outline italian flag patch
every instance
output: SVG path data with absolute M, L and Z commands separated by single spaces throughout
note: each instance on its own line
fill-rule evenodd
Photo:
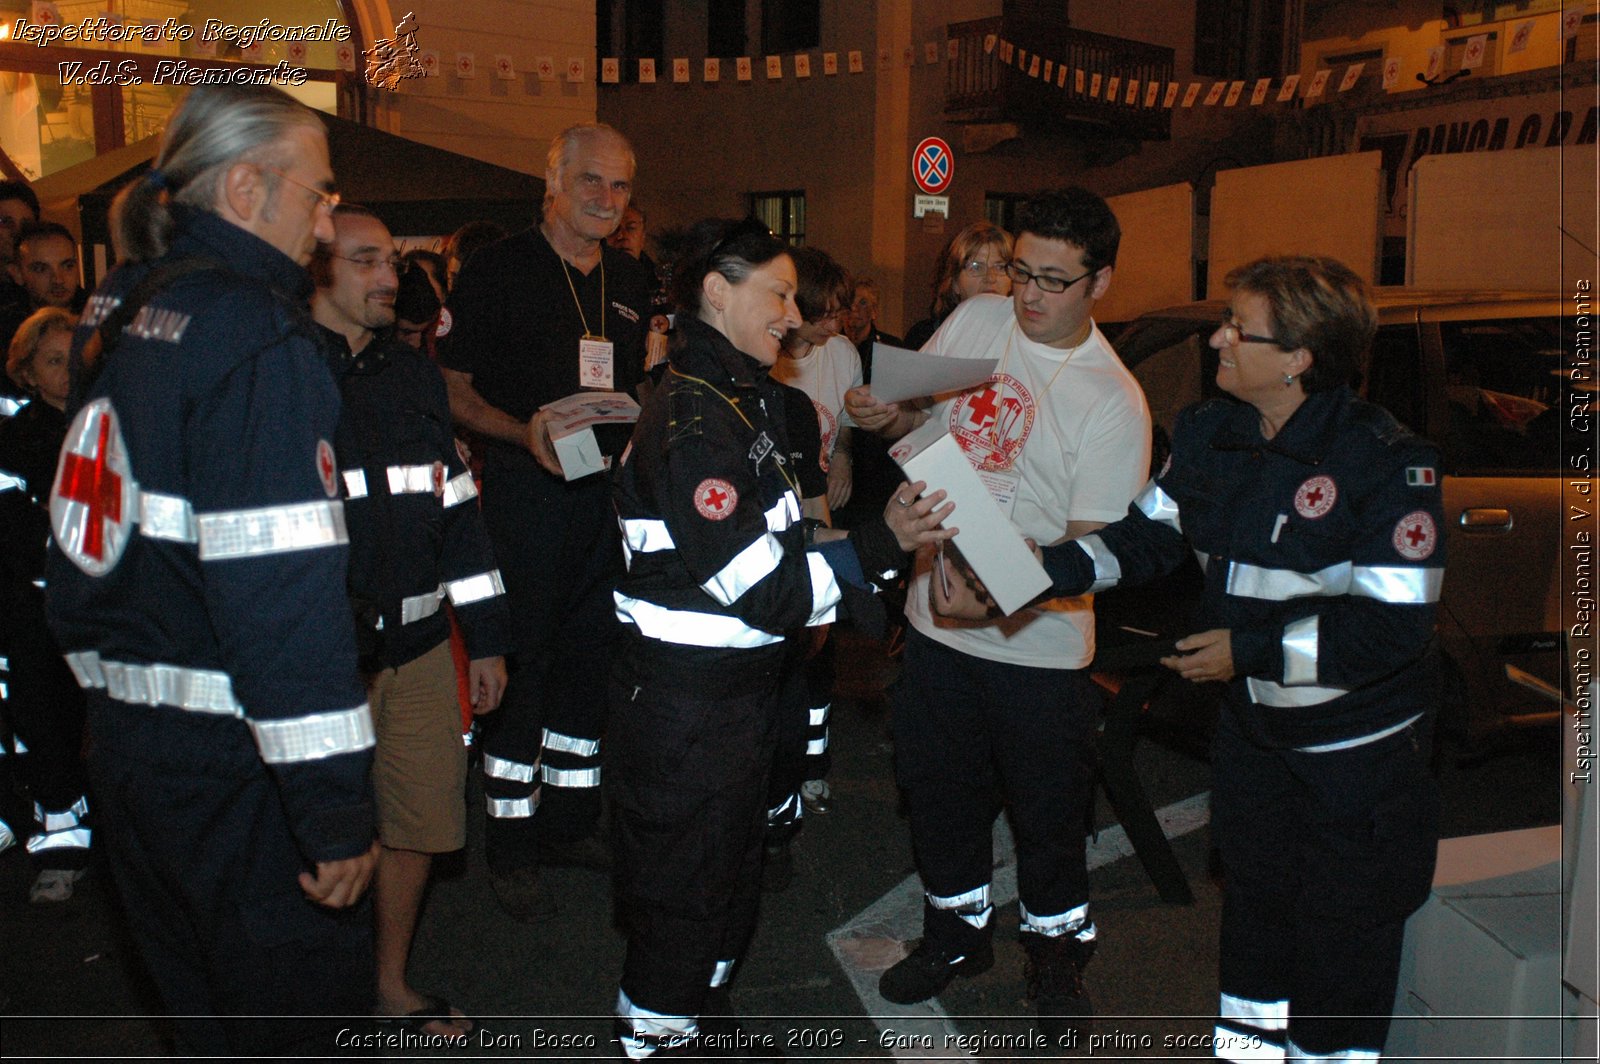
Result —
M 1437 483 L 1436 470 L 1432 467 L 1406 467 L 1406 483 L 1411 487 L 1432 486 Z

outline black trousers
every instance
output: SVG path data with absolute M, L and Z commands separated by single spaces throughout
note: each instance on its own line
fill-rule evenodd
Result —
M 1101 701 L 1090 679 L 1080 670 L 1041 669 L 993 662 L 956 651 L 908 630 L 902 679 L 893 701 L 896 775 L 905 794 L 917 866 L 927 892 L 935 897 L 954 898 L 987 886 L 993 874 L 992 827 L 1002 807 L 1009 806 L 1015 833 L 1020 901 L 1031 916 L 1056 917 L 1088 903 L 1084 826 L 1094 732 Z
M 84 696 L 48 629 L 42 595 L 30 586 L 11 597 L 6 615 L 0 622 L 9 665 L 5 715 L 14 735 L 28 751 L 17 759 L 16 776 L 44 813 L 65 813 L 86 796 L 87 780 L 82 754 L 85 714 Z M 38 868 L 81 869 L 88 866 L 89 852 L 86 847 L 58 844 L 71 839 L 73 833 L 67 831 L 50 840 L 54 844 L 32 855 Z M 26 820 L 11 825 L 21 837 L 29 828 Z
M 815 655 L 805 656 L 814 632 L 808 629 L 786 641 L 792 648 L 779 690 L 780 714 L 779 736 L 766 798 L 772 842 L 792 838 L 799 830 L 802 813 L 800 787 L 808 780 L 825 778 L 831 767 L 831 753 L 828 746 L 832 697 L 836 673 L 834 643 L 830 637 Z
M 309 869 L 290 834 L 276 785 L 238 721 L 160 707 L 129 706 L 89 692 L 90 774 L 99 802 L 99 826 L 133 937 L 167 1008 L 174 1014 L 180 1052 L 200 1054 L 261 1055 L 297 1046 L 325 1053 L 336 1024 L 283 1017 L 361 1017 L 371 1013 L 374 991 L 371 903 L 334 911 L 306 900 L 296 878 Z
M 761 845 L 766 821 L 764 797 L 778 733 L 777 688 L 782 659 L 781 646 L 761 668 L 681 674 L 627 654 L 614 672 L 607 772 L 613 819 L 617 909 L 629 941 L 620 987 L 634 1005 L 668 1016 L 698 1016 L 718 964 L 741 959 L 755 928 L 760 890 Z
M 1251 744 L 1225 709 L 1213 750 L 1212 827 L 1225 872 L 1220 971 L 1223 1026 L 1276 1041 L 1272 1027 L 1230 1020 L 1230 1013 L 1287 1010 L 1287 1040 L 1310 1054 L 1327 1054 L 1346 1049 L 1381 1050 L 1388 1030 L 1398 974 L 1405 919 L 1426 900 L 1432 882 L 1438 839 L 1438 792 L 1428 770 L 1430 720 L 1426 717 L 1387 739 L 1341 751 L 1317 753 L 1267 749 Z
M 623 570 L 619 533 L 606 478 L 597 476 L 568 484 L 536 468 L 490 463 L 485 472 L 482 510 L 507 590 L 516 648 L 503 704 L 483 721 L 484 786 L 489 808 L 485 853 L 491 868 L 502 872 L 537 862 L 536 841 L 570 841 L 595 832 L 601 813 L 601 740 L 605 729 L 607 701 L 604 681 L 620 631 L 611 594 Z

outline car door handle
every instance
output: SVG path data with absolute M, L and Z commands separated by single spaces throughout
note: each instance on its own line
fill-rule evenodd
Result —
M 1482 532 L 1509 531 L 1513 525 L 1511 512 L 1507 509 L 1495 508 L 1470 508 L 1462 511 L 1458 523 L 1463 529 Z

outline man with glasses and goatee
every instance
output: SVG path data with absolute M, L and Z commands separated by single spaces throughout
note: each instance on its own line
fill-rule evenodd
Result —
M 1010 807 L 1016 835 L 1022 942 L 1027 954 L 1028 992 L 1046 1036 L 1063 1039 L 1079 1028 L 1092 1010 L 1080 976 L 1094 948 L 1095 926 L 1089 915 L 1083 827 L 1093 738 L 1100 702 L 1085 669 L 1095 654 L 1092 596 L 1050 598 L 1009 616 L 958 625 L 932 615 L 929 606 L 930 558 L 920 557 L 907 605 L 909 625 L 903 677 L 893 705 L 897 777 L 905 792 L 917 864 L 925 887 L 924 937 L 909 956 L 884 972 L 879 990 L 892 1003 L 915 1003 L 938 995 L 955 975 L 976 975 L 992 966 L 991 827 L 1003 804 Z M 866 387 L 847 396 L 847 411 L 859 427 L 895 439 L 933 417 L 947 426 L 1001 508 L 1021 533 L 1043 545 L 1076 537 L 1121 517 L 1149 474 L 1150 420 L 1142 392 L 1091 319 L 1092 307 L 1109 289 L 1121 234 L 1116 218 L 1099 195 L 1071 188 L 1038 195 L 1022 206 L 1011 264 L 1012 295 L 978 295 L 959 304 L 923 348 L 934 356 L 996 359 L 997 367 L 988 382 L 928 406 L 878 403 Z

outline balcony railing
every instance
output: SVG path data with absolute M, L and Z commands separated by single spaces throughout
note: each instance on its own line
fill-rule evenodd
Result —
M 946 117 L 953 121 L 973 123 L 1015 122 L 1046 131 L 1072 131 L 1139 140 L 1170 140 L 1170 111 L 1162 105 L 1167 83 L 1172 80 L 1174 61 L 1172 49 L 1015 17 L 995 17 L 949 25 L 948 36 L 959 41 L 956 59 L 947 64 Z M 1024 50 L 1052 63 L 1052 77 L 1032 77 L 1017 65 L 1015 53 L 1009 63 L 1002 60 L 1002 41 Z M 1162 86 L 1154 107 L 1145 107 L 1146 88 L 1153 80 Z M 1090 97 L 1088 88 L 1097 72 L 1101 77 L 1101 95 Z M 1119 78 L 1116 100 L 1105 98 L 1112 77 Z M 1130 79 L 1139 83 L 1134 103 L 1126 102 Z M 1068 71 L 1065 86 L 1058 85 L 1056 72 L 1064 65 Z M 1084 71 L 1085 91 L 1077 91 L 1076 71 Z M 986 51 L 985 42 L 992 37 L 994 45 Z

